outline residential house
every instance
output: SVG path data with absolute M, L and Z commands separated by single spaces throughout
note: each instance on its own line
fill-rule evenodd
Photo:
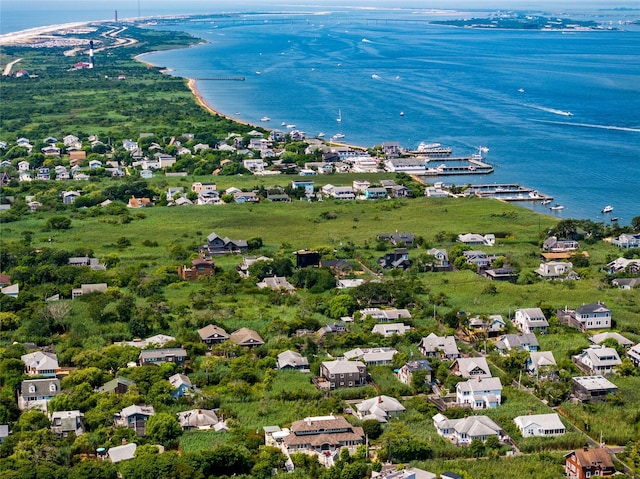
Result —
M 438 271 L 450 270 L 452 267 L 449 262 L 447 251 L 443 249 L 433 248 L 427 250 L 425 253 L 435 258 L 434 267 L 435 270 Z
M 491 234 L 482 235 L 473 233 L 466 234 L 458 234 L 457 241 L 465 244 L 471 246 L 494 246 L 495 242 L 495 235 Z
M 460 357 L 455 359 L 450 369 L 453 374 L 466 379 L 473 378 L 490 378 L 492 375 L 485 357 Z
M 38 351 L 23 355 L 22 354 L 21 359 L 25 365 L 25 373 L 30 376 L 38 376 L 55 378 L 57 373 L 60 371 L 56 354 L 49 352 Z
M 573 357 L 574 361 L 578 366 L 581 369 L 592 375 L 603 375 L 612 374 L 617 366 L 621 365 L 621 360 L 617 352 L 614 348 L 596 345 L 592 345 L 580 354 Z
M 78 137 L 74 135 L 67 135 L 62 140 L 65 147 L 71 147 L 82 148 L 82 143 Z
M 0 427 L 0 444 L 1 444 L 6 440 L 10 433 L 9 426 L 8 424 L 1 424 Z
M 370 308 L 366 308 L 359 311 L 361 315 L 362 319 L 364 319 L 369 316 L 376 320 L 378 322 L 389 322 L 396 321 L 400 319 L 411 319 L 411 313 L 406 309 L 390 309 Z
M 383 241 L 389 241 L 392 245 L 402 247 L 412 247 L 415 245 L 416 237 L 414 234 L 403 232 L 396 232 L 391 234 L 387 233 L 381 233 L 376 235 L 376 239 Z
M 366 365 L 359 361 L 351 361 L 340 359 L 341 360 L 326 361 L 322 362 L 320 368 L 320 379 L 323 380 L 321 386 L 331 389 L 346 387 L 354 387 L 366 384 L 367 380 L 367 376 Z
M 4 294 L 4 295 L 12 297 L 17 298 L 19 294 L 19 284 L 15 283 L 17 284 L 10 285 L 0 288 L 0 293 Z
M 234 201 L 237 203 L 255 203 L 259 202 L 259 196 L 254 192 L 246 192 L 241 191 L 233 193 Z
M 266 277 L 260 282 L 256 283 L 256 286 L 261 289 L 268 288 L 274 291 L 280 291 L 288 293 L 292 293 L 295 292 L 295 287 L 291 284 L 288 281 L 285 277 L 280 277 L 274 276 L 272 277 Z
M 615 469 L 612 458 L 606 448 L 589 449 L 585 446 L 582 450 L 573 450 L 564 456 L 565 476 L 569 479 L 587 479 L 595 477 L 614 477 Z
M 99 292 L 105 292 L 108 286 L 107 283 L 97 283 L 93 284 L 83 284 L 78 288 L 72 289 L 72 299 L 75 299 L 82 295 L 87 294 Z
M 385 199 L 387 196 L 387 192 L 385 188 L 379 187 L 370 187 L 365 190 L 364 195 L 366 199 L 370 200 L 381 199 Z
M 581 376 L 572 378 L 572 392 L 575 397 L 582 402 L 587 402 L 603 400 L 607 395 L 615 393 L 618 389 L 616 385 L 612 383 L 601 375 L 596 375 L 592 376 Z
M 640 287 L 640 278 L 617 278 L 613 279 L 611 283 L 612 285 L 624 290 L 631 290 Z
M 393 198 L 402 198 L 411 197 L 414 195 L 413 194 L 412 190 L 407 187 L 403 185 L 393 185 L 390 189 L 390 193 Z
M 551 261 L 544 263 L 540 263 L 539 267 L 535 271 L 541 278 L 549 280 L 570 279 L 576 279 L 577 275 L 573 271 L 573 264 L 568 261 Z
M 539 377 L 542 375 L 547 376 L 546 372 L 553 368 L 557 365 L 552 351 L 531 351 L 530 356 L 525 363 L 525 367 L 528 373 Z
M 286 350 L 286 351 L 279 353 L 277 357 L 277 370 L 299 370 L 303 372 L 310 372 L 308 359 L 296 351 Z
M 123 394 L 127 392 L 131 387 L 136 385 L 135 381 L 124 377 L 117 377 L 109 381 L 102 386 L 96 389 L 96 392 L 101 393 L 108 393 Z
M 371 185 L 370 181 L 364 180 L 353 180 L 352 185 L 354 191 L 360 193 L 364 193 Z
M 173 388 L 173 390 L 171 393 L 172 398 L 176 399 L 187 396 L 192 396 L 196 391 L 195 387 L 187 376 L 178 372 L 167 379 Z
M 364 279 L 358 278 L 360 279 L 340 279 L 337 281 L 336 288 L 339 289 L 345 289 L 358 287 L 366 282 Z
M 402 323 L 387 323 L 385 324 L 377 324 L 373 327 L 372 332 L 374 334 L 379 334 L 385 337 L 390 337 L 394 335 L 403 335 L 412 328 L 409 326 Z
M 620 248 L 640 248 L 640 234 L 634 234 L 624 233 L 617 237 L 612 239 L 612 243 Z
M 594 344 L 600 344 L 609 339 L 613 339 L 621 346 L 627 349 L 633 346 L 633 342 L 627 338 L 616 332 L 602 332 L 604 333 L 595 334 L 588 339 Z
M 483 270 L 480 274 L 486 278 L 493 281 L 502 281 L 515 282 L 518 278 L 518 274 L 513 267 L 509 266 L 501 266 L 503 267 Z
M 168 362 L 172 362 L 180 366 L 184 364 L 187 358 L 186 350 L 182 348 L 167 348 L 163 349 L 155 349 L 141 350 L 138 361 L 140 366 L 156 364 L 160 364 Z
M 397 375 L 398 380 L 404 384 L 411 385 L 412 379 L 414 372 L 419 371 L 426 371 L 425 379 L 425 383 L 429 384 L 432 380 L 432 369 L 429 362 L 426 360 L 410 360 L 398 370 Z
M 117 426 L 127 427 L 135 431 L 136 435 L 141 436 L 146 435 L 146 425 L 148 418 L 155 414 L 153 406 L 143 405 L 132 405 L 127 407 L 126 407 L 114 415 L 114 425 Z
M 551 413 L 549 414 L 527 415 L 515 417 L 513 420 L 524 438 L 540 436 L 556 436 L 565 434 L 566 428 L 560 419 L 557 413 Z
M 116 343 L 114 343 L 123 346 L 130 346 L 137 347 L 141 349 L 152 348 L 161 348 L 167 343 L 171 341 L 175 341 L 176 338 L 174 337 L 162 334 L 158 334 L 144 339 L 136 338 L 132 341 L 127 341 Z
M 557 316 L 561 324 L 565 324 L 582 331 L 594 329 L 607 329 L 611 328 L 611 310 L 606 307 L 603 303 L 598 302 L 584 305 L 574 310 L 565 309 L 557 311 Z
M 56 378 L 48 378 L 44 379 L 39 379 L 25 380 L 21 382 L 20 389 L 18 395 L 18 408 L 23 411 L 33 409 L 39 409 L 46 413 L 49 400 L 56 396 L 60 393 L 60 380 Z
M 330 269 L 334 276 L 339 277 L 350 275 L 353 273 L 353 265 L 349 261 L 342 259 L 321 259 L 320 264 L 321 267 L 326 267 Z
M 251 347 L 258 347 L 264 345 L 264 341 L 257 332 L 248 328 L 244 327 L 230 334 L 229 340 L 236 344 L 240 346 Z
M 199 258 L 192 260 L 191 268 L 184 265 L 178 267 L 178 274 L 183 280 L 194 281 L 201 277 L 207 276 L 211 276 L 215 274 L 215 263 L 212 259 Z
M 384 466 L 380 472 L 372 471 L 371 475 L 372 479 L 435 479 L 437 478 L 436 474 L 414 467 L 405 468 L 401 470 L 395 469 L 399 466 L 394 465 L 392 466 Z M 439 476 L 443 478 L 445 476 Z
M 137 448 L 137 444 L 133 443 L 128 444 L 123 444 L 119 446 L 112 447 L 107 450 L 107 455 L 110 461 L 115 464 L 123 461 L 135 459 L 135 453 Z
M 365 435 L 362 427 L 351 425 L 343 416 L 327 416 L 307 417 L 302 420 L 292 422 L 290 433 L 281 439 L 289 452 L 304 452 L 308 451 L 320 454 L 332 455 L 338 453 L 342 448 L 346 448 L 351 452 L 355 452 L 356 447 L 365 443 Z
M 423 337 L 418 346 L 419 351 L 426 357 L 432 357 L 443 358 L 451 360 L 460 357 L 460 353 L 456 344 L 454 336 L 439 337 L 434 333 L 430 333 L 427 337 Z
M 523 334 L 509 334 L 501 336 L 495 343 L 496 348 L 501 355 L 507 355 L 511 350 L 516 349 L 526 351 L 539 351 L 539 344 L 534 333 L 525 333 Z
M 348 330 L 344 322 L 335 322 L 322 326 L 317 332 L 318 337 L 321 341 L 325 335 L 330 334 L 334 334 L 348 332 Z
M 627 355 L 636 367 L 640 366 L 640 342 L 632 347 L 627 351 Z
M 300 188 L 304 190 L 304 194 L 308 197 L 313 195 L 314 191 L 314 181 L 306 180 L 291 181 L 291 187 L 294 189 L 298 189 Z
M 93 170 L 104 167 L 101 161 L 96 159 L 92 159 L 94 160 L 90 160 L 88 164 L 89 168 L 89 169 Z
M 374 419 L 382 423 L 386 423 L 391 419 L 399 415 L 407 409 L 395 398 L 383 395 L 372 398 L 368 399 L 356 404 L 355 411 L 357 417 L 362 420 Z
M 63 204 L 73 204 L 77 198 L 81 196 L 81 192 L 73 190 L 75 191 L 66 191 L 62 193 L 62 196 Z
M 243 260 L 241 264 L 236 267 L 236 269 L 241 276 L 245 278 L 249 278 L 249 270 L 250 266 L 259 261 L 265 261 L 269 262 L 274 261 L 270 258 L 265 256 L 255 257 L 257 256 L 243 256 Z
M 201 409 L 192 409 L 194 410 L 185 411 L 178 413 L 178 421 L 182 430 L 205 430 L 226 431 L 227 428 L 224 422 L 218 418 L 216 414 L 213 410 Z
M 549 325 L 548 322 L 540 308 L 527 308 L 516 310 L 514 321 L 515 325 L 524 333 L 546 333 Z
M 47 167 L 41 167 L 36 170 L 36 180 L 48 181 L 51 179 L 50 174 L 50 169 Z
M 57 411 L 51 414 L 51 426 L 52 432 L 60 438 L 65 438 L 72 434 L 76 436 L 84 434 L 85 430 L 83 422 L 84 414 L 77 410 L 71 411 Z
M 200 337 L 202 342 L 209 346 L 210 349 L 214 344 L 219 344 L 229 339 L 229 334 L 222 328 L 216 325 L 210 324 L 198 330 L 198 333 Z
M 388 365 L 392 364 L 394 355 L 398 352 L 396 349 L 388 347 L 381 347 L 379 348 L 357 348 L 344 352 L 344 357 L 349 360 L 355 359 L 364 362 L 367 366 L 378 365 Z
M 581 247 L 578 242 L 574 240 L 560 240 L 555 236 L 551 236 L 544 241 L 542 248 L 544 251 L 551 252 L 560 252 L 573 251 L 577 250 Z
M 445 416 L 441 414 L 436 414 L 433 418 L 434 425 L 439 435 L 450 440 L 457 445 L 468 445 L 474 439 L 478 439 L 484 442 L 489 436 L 497 436 L 500 440 L 504 436 L 502 429 L 492 420 L 485 415 L 470 416 L 460 419 L 449 419 Z
M 469 329 L 476 332 L 480 332 L 485 334 L 489 337 L 495 337 L 501 334 L 506 328 L 506 324 L 501 315 L 489 315 L 487 320 L 480 316 L 473 317 L 469 319 Z
M 68 263 L 70 266 L 85 267 L 90 267 L 93 271 L 101 270 L 105 270 L 106 268 L 105 264 L 100 264 L 98 258 L 94 258 L 87 256 L 81 257 L 71 257 L 68 259 Z
M 463 255 L 466 261 L 466 263 L 475 265 L 479 270 L 485 269 L 490 267 L 492 263 L 497 257 L 493 255 L 488 255 L 484 252 L 480 250 L 469 250 L 467 251 L 463 251 Z
M 336 186 L 331 189 L 331 192 L 327 195 L 337 200 L 355 200 L 355 194 L 351 186 Z M 324 186 L 323 191 L 324 193 Z
M 289 203 L 292 201 L 291 200 L 290 196 L 284 193 L 273 193 L 269 192 L 267 193 L 267 197 L 266 199 L 271 202 L 278 202 Z
M 479 409 L 492 408 L 498 407 L 501 403 L 502 386 L 500 378 L 489 377 L 489 378 L 476 377 L 463 382 L 456 383 L 456 401 L 459 406 L 468 407 L 475 410 Z
M 382 150 L 384 155 L 388 157 L 396 157 L 402 154 L 405 151 L 397 141 L 388 141 L 382 143 Z
M 296 268 L 301 269 L 299 268 L 314 267 L 319 267 L 321 258 L 320 252 L 313 250 L 308 250 L 299 250 L 294 253 L 296 257 Z
M 640 259 L 629 259 L 622 257 L 620 257 L 607 264 L 607 272 L 610 274 L 614 274 L 620 272 L 625 272 L 636 275 L 640 274 Z
M 201 249 L 211 255 L 230 253 L 241 253 L 249 249 L 246 240 L 232 240 L 226 237 L 223 238 L 218 236 L 214 231 L 207 236 L 207 244 L 202 247 Z
M 126 207 L 135 209 L 140 208 L 147 207 L 152 205 L 151 199 L 149 198 L 137 198 L 133 196 L 129 199 L 129 200 Z
M 24 160 L 19 162 L 18 163 L 18 172 L 26 172 L 30 170 L 30 164 L 28 161 Z
M 407 248 L 397 248 L 391 253 L 387 253 L 382 257 L 378 258 L 378 263 L 382 268 L 387 269 L 401 269 L 405 270 L 409 268 L 412 263 L 409 258 L 409 254 Z

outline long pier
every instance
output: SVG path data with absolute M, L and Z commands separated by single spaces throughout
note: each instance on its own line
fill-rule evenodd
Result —
M 538 201 L 549 202 L 553 200 L 553 196 L 547 195 L 539 191 L 516 183 L 517 184 L 491 184 L 473 185 L 464 192 L 469 195 L 474 195 L 481 198 L 491 198 L 500 199 L 504 201 Z

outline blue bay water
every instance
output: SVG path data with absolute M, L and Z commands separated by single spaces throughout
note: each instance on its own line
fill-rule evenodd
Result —
M 583 32 L 495 31 L 428 26 L 420 22 L 393 23 L 389 16 L 364 13 L 308 16 L 304 18 L 266 17 L 257 25 L 222 22 L 185 22 L 170 28 L 184 29 L 210 43 L 183 50 L 147 55 L 144 60 L 173 69 L 173 74 L 191 78 L 245 76 L 244 82 L 198 80 L 197 87 L 210 105 L 219 111 L 258 125 L 281 129 L 280 123 L 293 124 L 312 137 L 322 130 L 328 137 L 340 131 L 348 143 L 368 146 L 398 140 L 404 147 L 416 147 L 420 141 L 439 142 L 453 147 L 456 155 L 473 154 L 480 145 L 490 148 L 485 158 L 497 168 L 492 175 L 438 178 L 450 184 L 518 182 L 553 196 L 566 209 L 554 214 L 541 205 L 527 204 L 534 209 L 559 216 L 609 221 L 599 210 L 610 203 L 623 224 L 640 213 L 640 60 L 640 35 L 639 31 Z M 259 121 L 264 115 L 272 118 L 268 124 Z M 343 122 L 335 122 L 340 110 Z

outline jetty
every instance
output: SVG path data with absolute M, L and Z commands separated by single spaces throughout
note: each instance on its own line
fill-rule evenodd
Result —
M 390 158 L 385 161 L 385 167 L 387 171 L 420 176 L 439 176 L 491 174 L 494 170 L 493 166 L 485 162 L 481 155 L 473 155 L 469 157 L 451 157 L 437 158 L 425 156 L 417 156 L 406 158 Z
M 553 200 L 553 196 L 547 195 L 537 190 L 515 183 L 513 184 L 489 184 L 473 185 L 465 190 L 465 195 L 474 195 L 481 198 L 492 198 L 510 202 L 525 201 L 549 201 Z

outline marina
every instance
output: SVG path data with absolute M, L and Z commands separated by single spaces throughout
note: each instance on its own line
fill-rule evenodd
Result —
M 405 173 L 420 176 L 443 176 L 458 175 L 491 174 L 494 170 L 493 166 L 485 162 L 481 155 L 474 154 L 469 157 L 441 157 L 415 156 L 407 158 L 391 158 L 385 161 L 385 166 L 388 171 Z
M 493 184 L 473 185 L 464 192 L 469 195 L 474 195 L 481 198 L 492 198 L 510 202 L 521 201 L 539 201 L 545 205 L 551 203 L 553 196 L 544 194 L 534 189 L 516 183 L 512 184 Z

